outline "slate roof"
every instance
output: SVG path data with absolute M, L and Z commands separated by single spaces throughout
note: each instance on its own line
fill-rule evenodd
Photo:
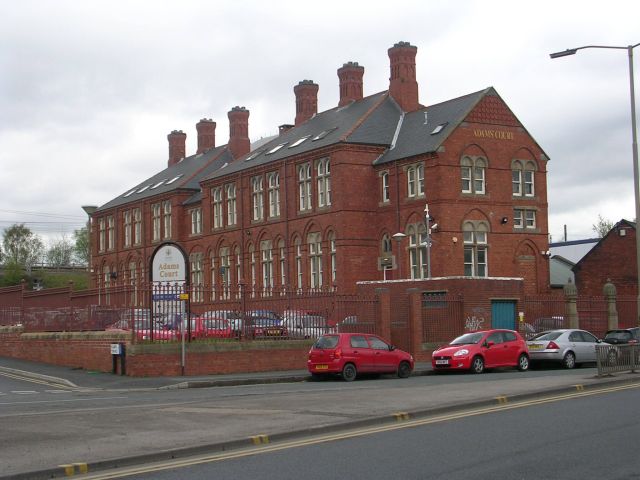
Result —
M 385 150 L 372 164 L 377 165 L 436 151 L 485 95 L 498 95 L 493 86 L 483 90 L 420 109 L 414 112 L 404 113 L 387 91 L 374 94 L 357 101 L 319 113 L 300 125 L 271 138 L 262 139 L 254 144 L 252 151 L 243 157 L 233 160 L 226 146 L 217 147 L 201 155 L 190 156 L 130 189 L 98 209 L 102 210 L 175 190 L 192 189 L 194 194 L 184 204 L 191 204 L 200 201 L 201 195 L 199 183 L 205 180 L 213 179 L 340 143 L 345 143 L 380 146 Z M 179 177 L 169 185 L 168 180 Z
M 119 195 L 115 198 L 98 208 L 98 212 L 129 203 L 137 202 L 151 197 L 173 191 L 184 190 L 192 190 L 195 194 L 200 192 L 200 181 L 212 172 L 219 169 L 223 165 L 232 161 L 232 157 L 225 145 L 208 150 L 203 153 L 186 157 L 179 162 L 163 170 Z
M 386 146 L 390 145 L 397 122 L 402 111 L 385 91 L 352 103 L 320 113 L 298 126 L 291 129 L 222 169 L 211 174 L 207 179 L 211 179 L 258 166 L 342 142 L 372 144 Z M 294 146 L 297 141 L 306 137 L 304 141 Z M 270 153 L 274 148 L 282 144 L 281 148 Z

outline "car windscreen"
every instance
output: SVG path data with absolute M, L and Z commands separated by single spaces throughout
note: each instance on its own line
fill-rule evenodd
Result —
M 482 332 L 475 332 L 471 333 L 465 334 L 453 340 L 450 344 L 451 345 L 478 344 L 485 334 Z
M 562 335 L 563 332 L 555 331 L 551 331 L 553 332 L 543 332 L 535 336 L 530 340 L 543 340 L 550 341 L 555 340 Z
M 321 337 L 314 343 L 314 348 L 321 349 L 332 349 L 336 347 L 338 343 L 339 337 L 335 335 L 326 335 Z

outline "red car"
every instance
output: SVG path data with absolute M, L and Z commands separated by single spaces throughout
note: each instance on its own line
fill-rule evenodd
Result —
M 401 378 L 409 377 L 414 367 L 414 359 L 410 354 L 394 347 L 375 335 L 356 333 L 324 334 L 315 342 L 308 354 L 308 369 L 314 378 L 329 374 L 341 374 L 345 381 L 353 381 L 359 373 L 395 373 Z
M 475 373 L 481 373 L 488 368 L 513 366 L 524 372 L 529 368 L 529 358 L 528 349 L 525 341 L 518 332 L 511 330 L 495 330 L 471 332 L 454 339 L 451 343 L 435 350 L 432 355 L 432 365 L 434 370 L 469 370 Z

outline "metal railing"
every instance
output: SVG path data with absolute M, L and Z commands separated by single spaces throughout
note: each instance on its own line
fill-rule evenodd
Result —
M 640 345 L 634 344 L 611 345 L 604 343 L 596 346 L 596 356 L 598 376 L 608 375 L 620 372 L 630 372 L 634 373 L 640 368 Z

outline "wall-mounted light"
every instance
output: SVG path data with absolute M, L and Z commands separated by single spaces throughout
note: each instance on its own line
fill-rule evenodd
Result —
M 508 221 L 508 217 L 504 216 L 506 217 L 502 217 L 501 222 L 501 224 L 506 224 Z

